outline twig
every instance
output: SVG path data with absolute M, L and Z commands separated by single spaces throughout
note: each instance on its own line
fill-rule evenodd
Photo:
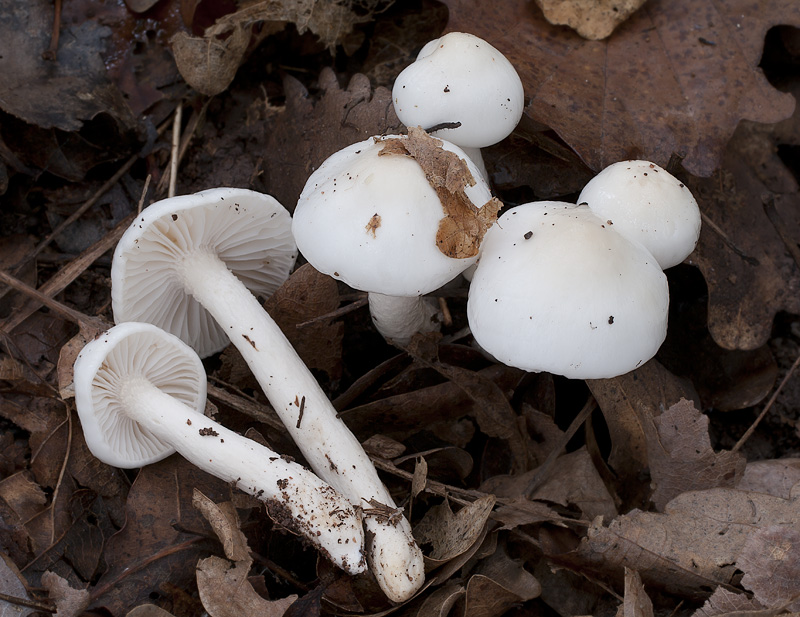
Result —
M 62 0 L 55 0 L 54 5 L 54 14 L 50 45 L 46 51 L 42 53 L 42 58 L 47 61 L 52 61 L 56 60 L 60 33 L 62 6 Z
M 151 174 L 148 174 L 145 181 L 137 207 L 137 215 L 141 214 L 144 204 L 144 203 L 152 176 Z
M 745 433 L 730 451 L 737 453 L 753 433 L 758 425 L 770 410 L 781 392 L 790 378 L 797 369 L 800 364 L 800 354 L 794 362 L 771 397 L 766 404 L 764 408 L 759 415 Z
M 704 213 L 701 212 L 701 216 L 703 223 L 710 227 L 734 253 L 747 263 L 754 266 L 759 266 L 760 264 L 759 259 L 749 256 L 731 241 L 723 230 L 712 220 Z
M 536 471 L 526 489 L 524 493 L 529 499 L 547 476 L 551 467 L 577 431 L 586 421 L 597 406 L 596 400 L 591 395 L 581 410 L 569 426 L 559 442 L 549 453 L 542 465 Z
M 337 318 L 356 310 L 368 304 L 368 298 L 365 293 L 362 297 L 348 304 L 328 313 L 313 318 L 307 321 L 296 324 L 295 327 L 299 329 L 319 322 Z
M 176 108 L 173 121 L 172 142 L 170 161 L 170 169 L 168 195 L 169 198 L 175 197 L 179 156 L 180 136 L 182 117 L 182 104 L 179 104 Z
M 0 593 L 0 601 L 2 601 L 19 606 L 30 608 L 49 613 L 56 613 L 57 609 L 50 605 L 24 598 L 15 597 L 4 593 Z

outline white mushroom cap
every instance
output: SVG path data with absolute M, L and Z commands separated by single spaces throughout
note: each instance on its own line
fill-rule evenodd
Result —
M 461 122 L 461 127 L 443 130 L 436 134 L 462 147 L 481 148 L 495 144 L 509 135 L 520 121 L 524 107 L 524 95 L 522 83 L 515 69 L 502 53 L 485 41 L 471 34 L 452 32 L 428 43 L 421 50 L 416 60 L 399 74 L 393 87 L 392 94 L 395 110 L 400 120 L 407 126 L 420 126 L 426 129 L 444 123 Z
M 352 145 L 330 156 L 309 178 L 301 194 L 293 216 L 292 230 L 299 250 L 315 268 L 345 282 L 353 288 L 394 296 L 417 296 L 431 292 L 451 280 L 478 258 L 449 258 L 439 250 L 436 238 L 440 220 L 446 216 L 439 198 L 416 161 L 401 155 L 378 156 L 385 139 L 406 139 L 401 135 L 369 139 Z M 474 165 L 459 148 L 442 139 L 442 147 L 465 160 L 477 184 L 464 190 L 467 196 L 478 209 L 491 199 L 491 192 Z
M 647 361 L 656 353 L 666 335 L 669 297 L 666 278 L 651 254 L 640 245 L 628 241 L 584 206 L 554 202 L 539 202 L 522 205 L 506 212 L 486 234 L 480 259 L 471 283 L 468 304 L 468 318 L 473 335 L 480 346 L 501 362 L 530 371 L 545 371 L 573 378 L 606 378 L 626 373 Z
M 112 328 L 87 345 L 77 358 L 74 367 L 75 398 L 87 444 L 91 452 L 105 463 L 122 468 L 136 468 L 156 462 L 174 453 L 175 449 L 126 414 L 118 397 L 119 382 L 132 374 L 148 379 L 163 392 L 182 402 L 198 413 L 204 413 L 207 386 L 205 370 L 198 356 L 179 340 L 148 324 L 140 323 L 127 323 L 124 328 Z
M 116 247 L 111 272 L 113 313 L 116 322 L 137 321 L 152 323 L 179 337 L 194 348 L 201 357 L 213 354 L 229 344 L 228 336 L 204 308 L 185 292 L 176 269 L 183 267 L 183 259 L 200 252 L 214 252 L 255 295 L 269 296 L 285 281 L 294 264 L 297 253 L 291 234 L 291 217 L 284 207 L 271 196 L 243 189 L 220 188 L 163 200 L 148 207 L 124 234 Z
M 648 161 L 630 160 L 615 163 L 607 167 L 586 184 L 577 202 L 585 203 L 602 219 L 612 222 L 616 231 L 632 241 L 640 242 L 653 254 L 661 267 L 665 269 L 681 263 L 694 249 L 699 238 L 701 223 L 701 215 L 696 201 L 687 187 L 663 168 Z

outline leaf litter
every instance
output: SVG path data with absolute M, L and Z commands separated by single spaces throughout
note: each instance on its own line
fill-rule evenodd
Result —
M 543 20 L 536 7 L 508 3 L 493 21 L 491 5 L 449 0 L 450 27 L 472 31 L 507 53 L 523 77 L 530 101 L 524 122 L 508 143 L 484 150 L 494 186 L 506 203 L 539 196 L 569 199 L 598 166 L 624 156 L 647 156 L 665 164 L 673 153 L 683 157 L 682 179 L 695 191 L 706 219 L 700 244 L 683 269 L 694 267 L 705 288 L 691 287 L 687 277 L 667 273 L 680 304 L 708 302 L 707 314 L 694 311 L 673 337 L 668 356 L 618 378 L 582 384 L 504 367 L 464 345 L 465 282 L 438 292 L 455 320 L 441 339 L 423 336 L 399 354 L 375 334 L 356 293 L 302 265 L 266 305 L 367 448 L 425 550 L 429 581 L 416 599 L 391 607 L 369 578 L 339 574 L 268 516 L 263 507 L 175 457 L 137 471 L 120 471 L 98 462 L 87 449 L 74 411 L 70 386 L 73 357 L 103 320 L 110 324 L 107 252 L 116 222 L 164 194 L 146 185 L 146 176 L 167 174 L 169 139 L 152 130 L 181 100 L 192 113 L 177 181 L 179 193 L 226 184 L 271 192 L 291 209 L 310 171 L 335 150 L 374 135 L 402 132 L 386 87 L 442 22 L 442 6 L 335 6 L 351 11 L 349 18 L 316 31 L 305 13 L 289 14 L 290 27 L 269 23 L 264 4 L 231 6 L 212 34 L 241 30 L 248 49 L 234 53 L 225 77 L 210 80 L 218 94 L 208 103 L 180 81 L 164 41 L 178 30 L 194 36 L 207 8 L 162 1 L 141 13 L 104 8 L 105 31 L 80 16 L 83 4 L 70 5 L 62 38 L 87 33 L 80 43 L 109 63 L 88 62 L 95 88 L 112 93 L 87 108 L 69 106 L 57 79 L 41 85 L 41 62 L 27 50 L 12 60 L 15 72 L 31 70 L 30 86 L 56 90 L 48 101 L 16 100 L 0 115 L 1 268 L 55 299 L 46 310 L 23 292 L 3 291 L 0 348 L 0 550 L 13 575 L 3 593 L 42 609 L 115 615 L 362 614 L 498 616 L 502 614 L 773 615 L 797 611 L 798 497 L 799 399 L 788 386 L 750 447 L 725 450 L 741 436 L 728 418 L 753 419 L 774 387 L 775 373 L 765 370 L 773 353 L 795 357 L 799 348 L 797 163 L 789 156 L 800 143 L 798 116 L 774 126 L 739 122 L 743 118 L 769 124 L 792 114 L 790 96 L 766 83 L 757 64 L 769 24 L 798 23 L 796 6 L 773 0 L 755 12 L 732 0 L 722 2 L 713 20 L 697 12 L 708 4 L 650 2 L 600 42 L 588 42 Z M 297 454 L 247 372 L 229 352 L 207 362 L 218 419 L 250 437 L 257 428 L 282 452 Z M 103 165 L 133 156 L 134 162 L 79 219 L 46 241 L 52 228 L 79 208 L 110 172 Z M 689 328 L 715 339 L 704 351 L 716 371 L 734 371 L 725 382 L 690 360 Z M 598 408 L 564 446 L 565 431 L 592 392 Z M 791 90 L 800 55 L 784 48 L 784 90 Z M 17 16 L 36 15 L 41 48 L 50 14 L 33 4 Z M 109 135 L 128 134 L 109 151 L 96 128 L 108 119 Z M 729 362 L 722 349 L 760 351 Z M 701 90 L 694 75 L 702 67 L 710 88 Z M 730 383 L 758 376 L 738 393 Z M 726 413 L 708 402 L 726 400 Z

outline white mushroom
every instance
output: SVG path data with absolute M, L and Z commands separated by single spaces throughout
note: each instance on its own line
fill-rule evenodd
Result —
M 419 53 L 416 61 L 407 67 L 398 75 L 392 90 L 393 103 L 399 119 L 407 126 L 420 126 L 426 129 L 443 125 L 450 127 L 431 133 L 463 148 L 480 169 L 484 169 L 480 149 L 495 144 L 511 134 L 521 118 L 524 107 L 524 93 L 522 83 L 515 69 L 502 53 L 485 41 L 473 35 L 459 32 L 451 32 L 426 44 Z
M 407 156 L 382 154 L 385 144 L 393 140 L 407 140 L 407 136 L 398 135 L 372 138 L 349 146 L 330 156 L 309 178 L 295 207 L 292 229 L 298 247 L 304 256 L 315 268 L 360 290 L 369 292 L 370 311 L 377 329 L 386 338 L 404 344 L 416 333 L 439 329 L 433 320 L 437 310 L 422 295 L 432 292 L 452 279 L 477 260 L 480 238 L 462 232 L 465 241 L 473 244 L 470 256 L 454 257 L 442 248 L 441 224 L 449 215 L 418 162 Z M 491 199 L 490 190 L 475 166 L 459 148 L 443 140 L 430 140 L 440 144 L 441 149 L 458 157 L 464 162 L 475 183 L 463 189 L 474 215 Z M 497 209 L 489 218 L 493 221 Z
M 501 362 L 530 371 L 545 371 L 573 378 L 593 379 L 613 377 L 630 371 L 647 361 L 656 353 L 666 335 L 669 298 L 666 278 L 652 255 L 638 243 L 630 242 L 584 206 L 554 202 L 537 202 L 516 207 L 505 213 L 485 236 L 481 257 L 471 283 L 468 304 L 469 323 L 477 343 Z
M 139 467 L 158 461 L 177 451 L 194 465 L 258 498 L 283 517 L 288 513 L 292 521 L 285 521 L 340 567 L 352 574 L 363 572 L 366 567 L 363 551 L 363 531 L 360 519 L 347 499 L 300 465 L 285 460 L 272 450 L 229 430 L 203 415 L 206 397 L 205 371 L 197 354 L 179 339 L 150 324 L 130 322 L 116 326 L 85 346 L 74 364 L 74 377 L 76 404 L 88 446 L 94 455 L 107 464 L 125 468 Z
M 148 207 L 119 240 L 112 267 L 112 296 L 115 321 L 143 321 L 153 323 L 173 333 L 206 355 L 223 346 L 226 335 L 240 352 L 312 469 L 356 506 L 367 506 L 372 500 L 393 509 L 395 504 L 361 445 L 341 419 L 304 363 L 246 285 L 268 281 L 279 283 L 287 275 L 295 257 L 288 212 L 272 197 L 239 189 L 217 189 L 165 200 Z M 377 516 L 366 516 L 365 525 L 371 539 L 367 546 L 367 562 L 390 600 L 406 600 L 424 581 L 422 556 L 413 539 L 409 523 L 402 515 L 390 521 Z M 279 273 L 268 274 L 268 270 L 277 265 Z
M 696 201 L 687 187 L 668 172 L 654 163 L 641 160 L 630 160 L 615 163 L 607 167 L 586 184 L 577 202 L 587 204 L 597 216 L 613 225 L 617 232 L 629 239 L 643 244 L 655 257 L 662 269 L 669 268 L 682 262 L 694 249 L 699 238 L 701 223 L 701 215 Z

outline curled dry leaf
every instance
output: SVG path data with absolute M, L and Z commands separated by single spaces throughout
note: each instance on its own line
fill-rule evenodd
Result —
M 177 32 L 170 41 L 178 70 L 189 85 L 202 94 L 213 96 L 225 90 L 233 80 L 250 41 L 250 32 L 236 24 L 221 37 L 211 34 L 201 37 L 193 36 L 185 32 Z
M 436 237 L 437 246 L 442 253 L 450 258 L 463 259 L 473 257 L 478 253 L 484 234 L 495 221 L 503 203 L 494 197 L 480 207 L 476 207 L 463 190 L 476 182 L 464 160 L 454 153 L 443 149 L 441 140 L 432 137 L 419 127 L 408 127 L 408 139 L 389 139 L 382 142 L 383 147 L 379 155 L 403 155 L 414 159 L 424 171 L 427 180 L 438 196 L 446 216 L 440 221 Z
M 793 97 L 770 86 L 759 66 L 766 32 L 776 24 L 800 26 L 800 5 L 794 0 L 763 0 L 756 11 L 749 0 L 685 0 L 649 2 L 605 41 L 586 41 L 570 30 L 553 26 L 525 0 L 492 3 L 475 0 L 445 0 L 449 10 L 448 30 L 469 32 L 484 39 L 504 54 L 517 69 L 530 102 L 524 115 L 553 129 L 595 172 L 618 160 L 641 158 L 666 166 L 673 152 L 683 156 L 687 172 L 707 177 L 719 166 L 723 149 L 742 118 L 772 124 L 790 116 L 795 106 Z
M 447 617 L 450 613 L 454 605 L 465 595 L 466 591 L 462 585 L 455 583 L 449 583 L 427 595 L 416 614 L 416 617 Z
M 735 565 L 744 573 L 741 584 L 752 593 L 759 602 L 769 608 L 784 608 L 793 612 L 800 612 L 800 532 L 795 526 L 777 525 L 757 530 L 749 537 Z
M 653 605 L 644 588 L 639 573 L 626 567 L 624 573 L 624 599 L 623 604 L 622 617 L 653 617 Z
M 257 615 L 265 617 L 281 617 L 297 599 L 298 595 L 292 595 L 282 599 L 271 601 L 263 598 L 257 594 L 247 579 L 249 572 L 249 564 L 241 561 L 232 564 L 228 560 L 213 556 L 199 561 L 197 567 L 197 583 L 201 601 L 211 617 L 240 617 L 244 615 Z
M 565 25 L 573 29 L 584 38 L 592 40 L 600 40 L 609 36 L 617 26 L 625 21 L 647 1 L 645 0 L 536 0 L 547 21 L 554 25 Z
M 199 509 L 212 527 L 222 544 L 225 555 L 230 561 L 241 561 L 250 563 L 251 560 L 246 538 L 241 531 L 237 512 L 232 502 L 216 503 L 197 489 L 193 490 L 192 505 Z
M 430 509 L 414 530 L 414 535 L 420 545 L 430 544 L 431 548 L 429 554 L 425 556 L 426 566 L 436 567 L 462 554 L 470 548 L 481 535 L 495 502 L 494 495 L 488 495 L 464 507 L 454 514 L 447 502 Z

